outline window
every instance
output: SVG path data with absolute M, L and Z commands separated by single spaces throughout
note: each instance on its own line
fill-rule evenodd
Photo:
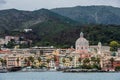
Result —
M 77 50 L 79 50 L 79 47 L 77 47 Z
M 80 48 L 83 49 L 83 47 Z

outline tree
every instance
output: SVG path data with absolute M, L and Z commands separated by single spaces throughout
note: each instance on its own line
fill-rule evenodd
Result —
M 41 58 L 39 56 L 38 58 L 39 64 L 41 62 Z
M 100 58 L 96 58 L 96 63 L 99 64 L 100 64 Z
M 19 61 L 20 61 L 18 57 L 16 61 L 17 61 L 17 66 L 19 66 Z
M 91 61 L 93 61 L 92 68 L 101 69 L 100 64 L 100 58 L 96 57 L 91 57 Z
M 33 63 L 32 64 L 33 66 L 34 59 L 35 58 L 31 56 L 27 58 L 29 59 L 28 60 Z
M 2 62 L 2 66 L 6 66 L 7 62 L 7 61 L 1 58 L 0 59 L 1 64 Z
M 112 69 L 113 67 L 114 57 L 113 59 L 113 56 L 110 60 L 111 64 Z
M 0 57 L 0 61 L 3 67 L 3 59 L 1 58 Z
M 93 69 L 101 69 L 101 68 L 98 64 L 94 63 L 92 66 Z
M 62 61 L 64 64 L 66 62 L 65 58 L 63 58 Z
M 29 66 L 28 63 L 28 59 L 25 58 L 24 61 L 26 65 L 27 63 L 27 66 Z
M 5 46 L 8 48 L 14 48 L 15 44 L 15 42 L 13 41 L 9 41 L 7 45 Z
M 118 67 L 115 67 L 115 71 L 120 71 L 120 66 L 116 66 Z
M 83 61 L 84 64 L 89 64 L 90 63 L 90 59 L 89 58 L 85 58 Z
M 91 61 L 96 62 L 96 58 L 95 57 L 91 57 Z
M 57 56 L 54 55 L 54 60 L 56 63 L 57 59 Z
M 116 41 L 111 41 L 110 44 L 110 51 L 117 51 L 118 47 L 119 47 L 119 43 Z
M 50 59 L 47 59 L 47 63 L 50 63 Z
M 69 60 L 72 61 L 74 59 L 71 57 L 69 57 Z
M 81 64 L 82 58 L 81 60 L 80 56 L 78 59 L 79 63 L 80 66 Z
M 49 64 L 51 60 L 52 59 L 47 59 L 48 67 L 49 69 Z

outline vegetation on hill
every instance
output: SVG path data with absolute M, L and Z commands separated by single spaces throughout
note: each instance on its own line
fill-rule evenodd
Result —
M 75 41 L 80 37 L 80 32 L 82 31 L 84 33 L 84 37 L 88 40 L 89 40 L 90 45 L 96 45 L 99 43 L 97 42 L 102 42 L 103 45 L 109 45 L 111 41 L 118 41 L 116 42 L 120 43 L 120 39 L 119 35 L 120 35 L 119 29 L 120 31 L 120 26 L 106 25 L 108 26 L 100 25 L 94 25 L 78 26 L 73 26 L 75 27 L 65 25 L 55 24 L 53 26 L 53 22 L 49 22 L 49 23 L 44 22 L 44 23 L 39 24 L 33 27 L 33 32 L 27 32 L 29 33 L 22 32 L 18 32 L 17 34 L 19 33 L 19 35 L 24 37 L 24 38 L 33 40 L 33 42 L 31 46 L 54 46 L 58 47 L 67 48 L 75 45 Z M 15 35 L 13 31 L 10 33 Z
M 80 22 L 82 24 L 92 24 L 90 23 L 95 24 L 115 24 L 120 25 L 120 8 L 118 8 L 110 6 L 79 6 L 75 7 L 61 8 L 52 9 L 52 11 L 64 16 L 67 17 L 71 18 L 73 20 Z
M 105 23 L 106 25 L 103 24 L 101 25 L 100 24 L 88 24 L 84 25 L 79 24 L 82 23 L 76 20 L 76 21 L 73 20 L 67 17 L 61 16 L 61 15 L 46 9 L 40 9 L 40 10 L 36 10 L 36 11 L 20 11 L 20 10 L 16 10 L 16 9 L 10 9 L 10 10 L 2 10 L 2 11 L 0 11 L 0 35 L 2 37 L 6 35 L 13 35 L 13 36 L 19 36 L 22 37 L 27 40 L 33 40 L 33 43 L 28 46 L 56 46 L 56 47 L 63 47 L 63 48 L 67 48 L 75 45 L 75 42 L 77 38 L 79 38 L 79 35 L 81 31 L 84 33 L 85 38 L 87 38 L 89 41 L 91 45 L 97 45 L 98 44 L 98 42 L 102 42 L 103 45 L 109 45 L 111 41 L 117 41 L 118 43 L 120 43 L 120 37 L 119 36 L 120 34 L 120 26 L 118 25 L 107 25 L 107 23 Z M 109 22 L 110 19 L 112 18 L 112 22 L 110 22 L 111 23 L 115 21 L 117 22 L 116 20 L 119 20 L 120 21 L 118 18 L 119 18 L 119 16 L 117 16 L 117 18 L 112 18 L 113 16 L 115 17 L 114 15 L 111 15 L 111 18 L 108 18 L 109 20 L 106 21 Z M 96 8 L 100 9 L 104 11 L 102 7 L 98 7 L 95 8 L 95 6 L 92 7 L 86 7 L 87 8 L 86 11 L 89 8 L 95 9 L 93 12 L 96 11 Z M 23 29 L 31 28 L 33 31 L 32 32 L 27 32 L 27 33 L 23 32 Z M 104 20 L 104 18 L 102 18 L 106 16 L 106 14 L 108 14 L 109 15 L 108 13 L 98 13 L 101 14 L 103 17 L 101 17 L 102 19 L 101 20 Z M 88 21 L 89 22 L 89 20 L 85 20 L 88 19 L 89 17 L 85 17 L 83 16 L 83 19 L 81 21 Z M 114 14 L 119 15 L 119 14 L 116 14 L 119 13 L 119 8 L 115 8 L 115 10 L 117 13 Z M 108 10 L 111 10 L 111 8 L 113 9 L 113 7 L 107 7 L 105 8 L 108 11 Z M 79 10 L 79 8 L 85 8 L 85 7 L 76 7 Z M 77 16 L 78 13 L 75 13 L 76 15 L 73 15 L 73 16 Z M 88 13 L 84 13 L 84 14 L 88 14 Z M 20 46 L 24 46 L 24 44 Z M 74 13 L 74 10 L 73 10 L 73 13 Z M 91 11 L 88 11 L 88 12 L 91 12 Z M 25 45 L 26 46 L 28 47 L 27 45 Z M 103 16 L 102 14 L 104 14 Z M 109 9 L 106 8 L 109 8 Z M 89 13 L 92 14 L 92 13 Z M 10 44 L 11 45 L 11 43 Z

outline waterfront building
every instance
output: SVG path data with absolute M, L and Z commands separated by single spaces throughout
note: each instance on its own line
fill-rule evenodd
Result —
M 5 44 L 6 44 L 13 39 L 13 40 L 18 41 L 19 39 L 19 37 L 13 36 L 5 36 Z
M 84 35 L 81 31 L 80 36 L 81 37 L 77 39 L 75 45 L 76 51 L 80 53 L 88 53 L 89 49 L 89 41 L 84 38 Z
M 55 69 L 56 68 L 55 63 L 55 61 L 54 60 L 50 60 L 49 65 L 50 70 L 51 69 Z
M 113 63 L 113 67 L 114 69 L 119 66 L 120 68 L 120 58 L 119 58 L 115 59 L 115 61 Z
M 32 47 L 31 50 L 36 52 L 37 49 L 38 51 L 39 49 L 40 53 L 45 54 L 50 54 L 57 49 L 52 46 L 49 47 Z
M 0 50 L 0 54 L 10 54 L 11 52 L 11 51 L 7 49 L 5 50 Z
M 118 48 L 118 57 L 120 57 L 120 48 Z
M 110 47 L 108 46 L 102 46 L 102 43 L 100 42 L 99 41 L 98 45 L 89 45 L 89 41 L 88 40 L 84 38 L 84 35 L 81 31 L 80 36 L 81 37 L 77 39 L 75 43 L 75 50 L 73 47 L 66 49 L 57 49 L 52 46 L 48 47 L 38 47 L 19 49 L 16 47 L 15 49 L 11 49 L 7 51 L 0 51 L 0 57 L 1 57 L 7 60 L 7 68 L 22 66 L 29 66 L 33 65 L 37 67 L 44 66 L 45 66 L 52 69 L 54 68 L 61 67 L 65 68 L 66 67 L 78 67 L 83 64 L 83 63 L 86 58 L 90 60 L 91 60 L 91 57 L 100 58 L 100 64 L 101 68 L 107 70 L 112 69 L 111 66 L 110 58 L 112 57 L 110 53 Z M 118 49 L 117 56 L 115 56 L 115 60 L 116 59 L 113 65 L 115 66 L 113 67 L 119 66 L 119 61 L 117 57 L 120 57 L 120 49 Z M 34 59 L 34 62 L 30 62 L 28 58 L 30 57 L 31 55 Z M 86 65 L 92 65 L 95 63 L 91 61 Z M 41 60 L 39 62 L 38 58 L 39 56 Z M 9 38 L 6 40 L 12 39 L 14 38 Z M 27 62 L 25 62 L 25 59 L 27 59 Z M 80 60 L 81 58 L 81 62 Z M 6 55 L 3 55 L 4 54 Z
M 0 39 L 0 45 L 4 45 L 5 43 L 5 39 L 1 38 Z
M 7 64 L 7 68 L 16 67 L 22 66 L 21 65 L 21 60 L 20 55 L 16 54 L 11 54 L 6 57 Z
M 22 31 L 27 32 L 31 32 L 33 30 L 31 29 L 25 29 Z

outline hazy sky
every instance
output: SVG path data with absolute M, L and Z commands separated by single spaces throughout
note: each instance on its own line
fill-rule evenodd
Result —
M 0 0 L 0 9 L 7 9 L 14 8 L 22 10 L 34 10 L 44 8 L 50 9 L 52 8 L 65 7 L 80 6 L 96 5 L 108 5 L 118 7 L 120 7 L 120 0 Z

